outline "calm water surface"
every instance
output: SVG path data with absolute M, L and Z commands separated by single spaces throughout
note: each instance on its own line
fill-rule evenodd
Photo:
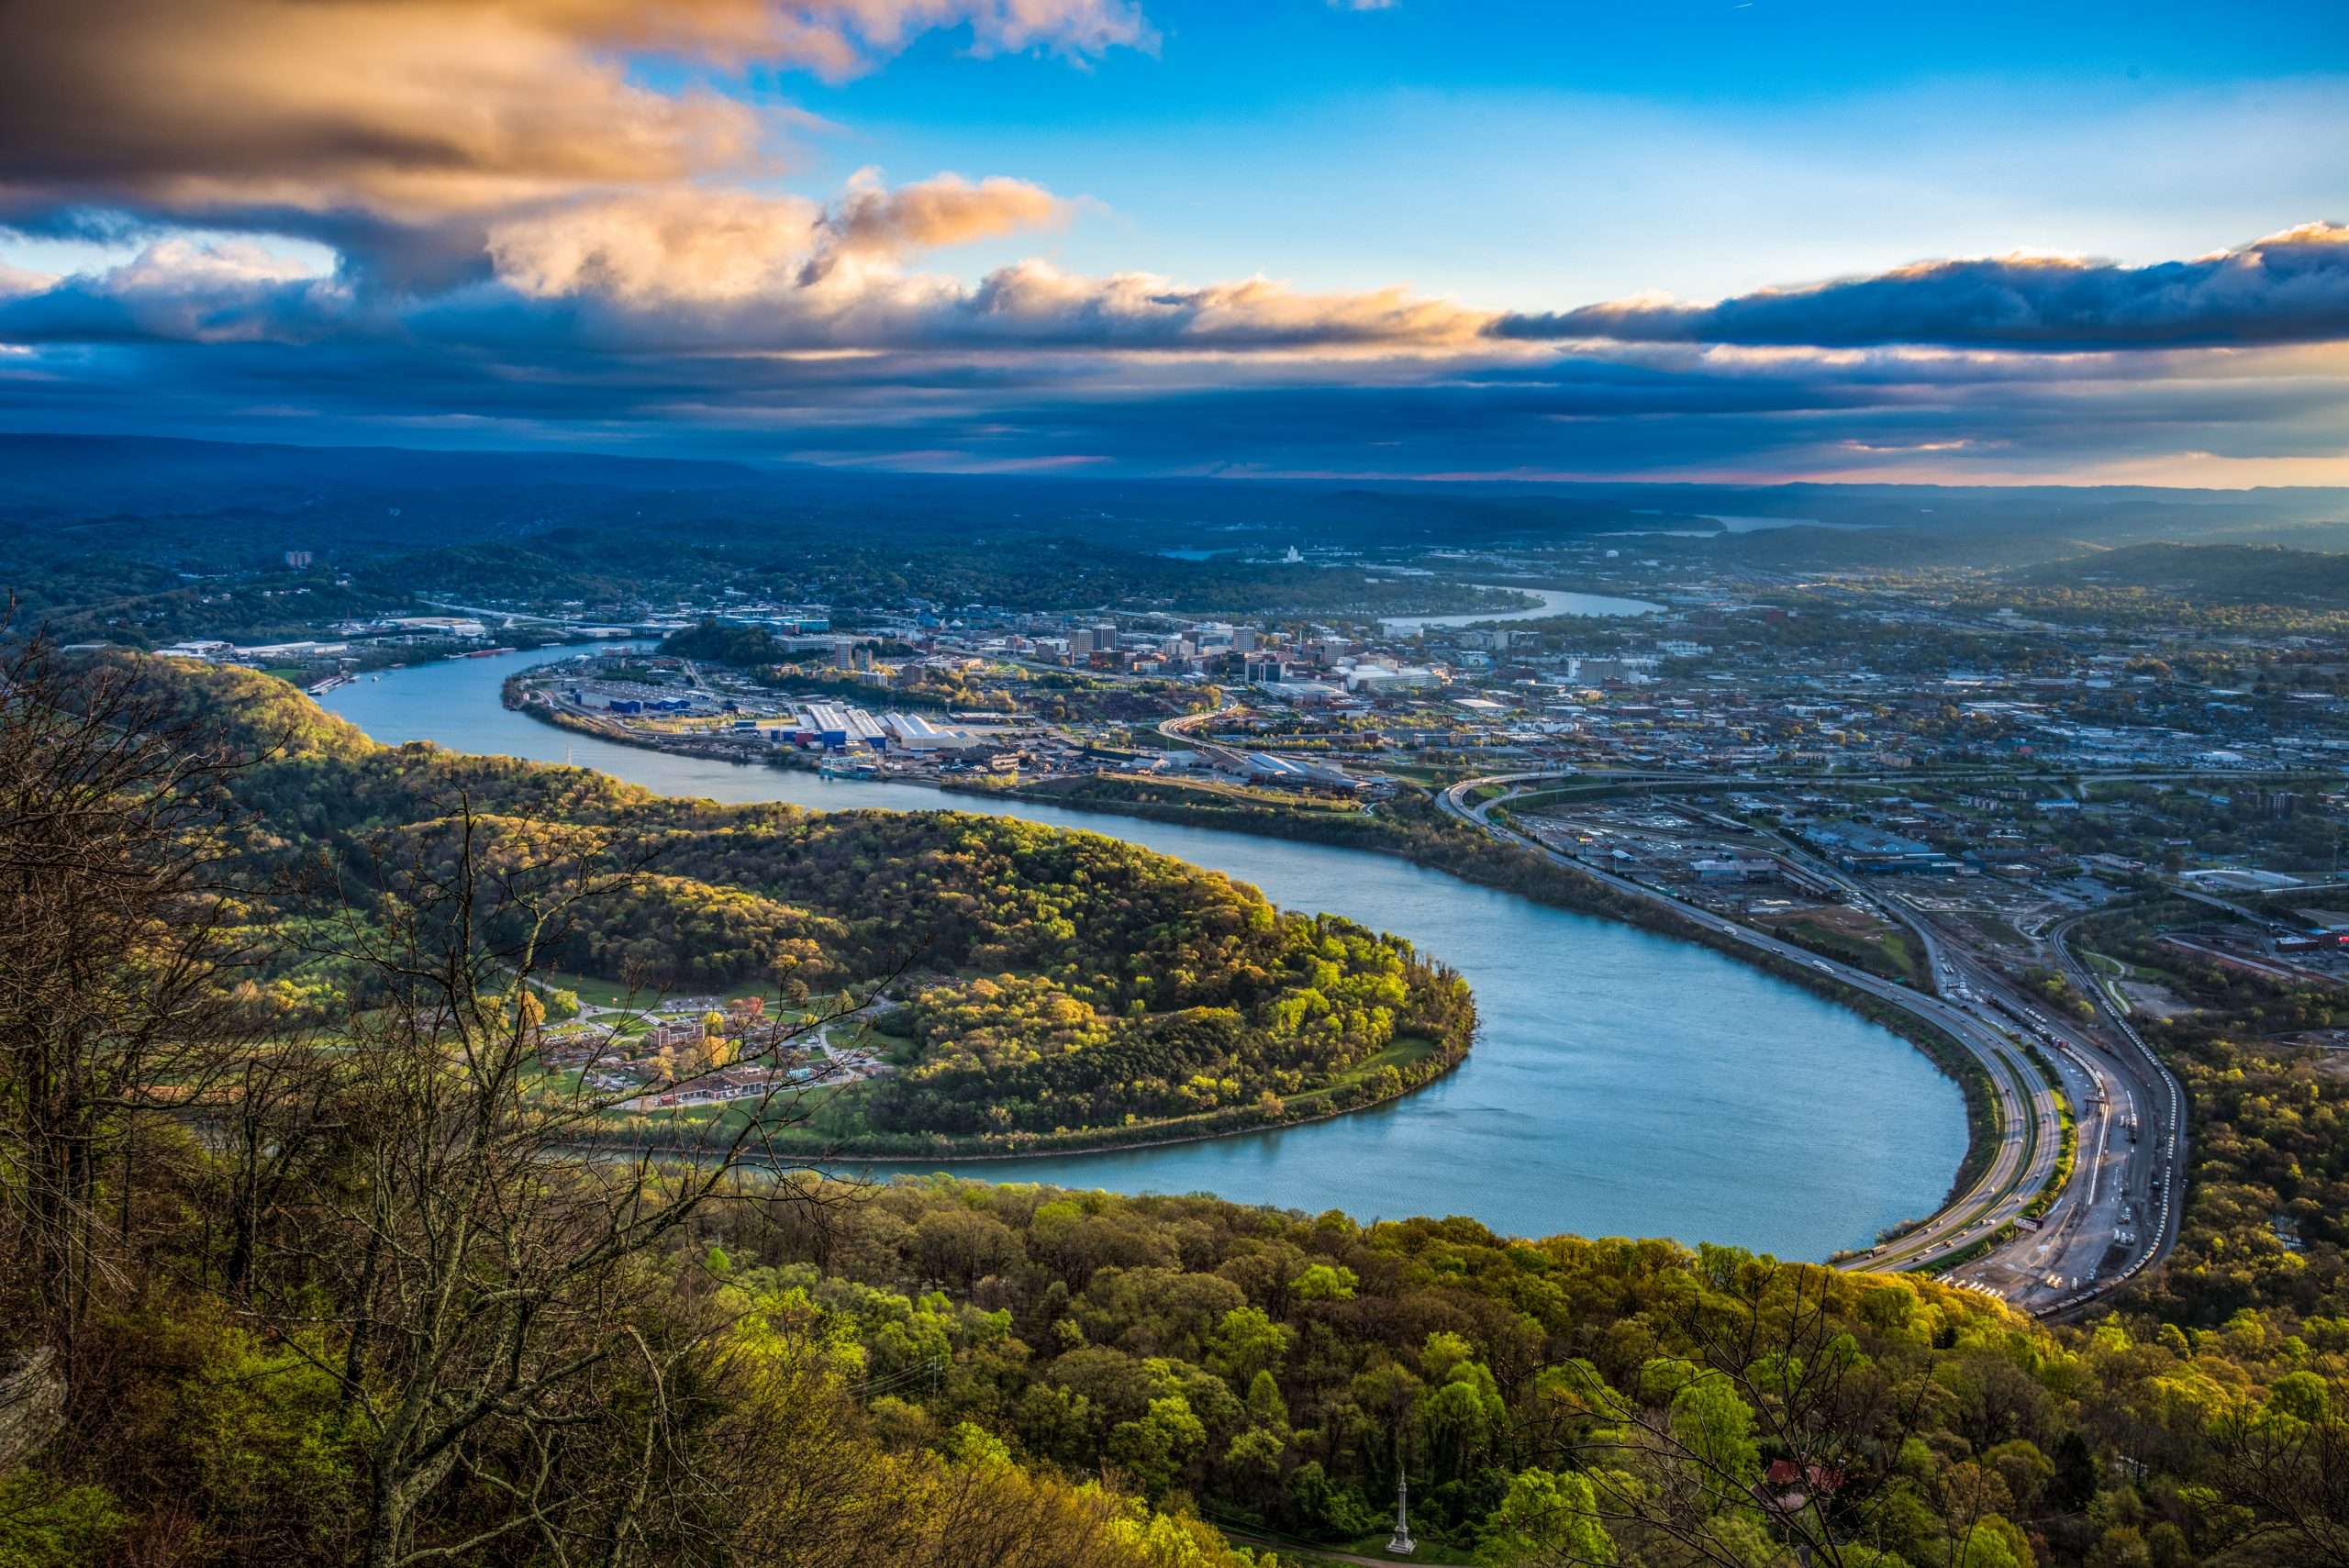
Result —
M 1965 1150 L 1960 1094 L 1901 1040 L 1832 1005 L 1703 949 L 1545 906 L 1375 855 L 1178 826 L 683 758 L 573 735 L 503 708 L 498 691 L 507 673 L 552 657 L 545 651 L 431 664 L 357 682 L 322 702 L 387 744 L 425 738 L 456 750 L 590 766 L 663 793 L 735 802 L 784 800 L 816 808 L 975 809 L 1113 835 L 1255 884 L 1283 906 L 1335 912 L 1402 935 L 1461 970 L 1475 989 L 1483 1023 L 1469 1061 L 1442 1081 L 1387 1106 L 1286 1130 L 1130 1152 L 965 1164 L 969 1174 L 1132 1192 L 1210 1192 L 1234 1200 L 1373 1218 L 1462 1213 L 1514 1234 L 1657 1235 L 1734 1242 L 1789 1257 L 1820 1258 L 1938 1204 Z
M 1611 617 L 1637 616 L 1658 612 L 1663 606 L 1651 602 L 1631 598 L 1533 587 L 1520 584 L 1478 584 L 1537 597 L 1541 602 L 1533 606 L 1509 611 L 1381 618 L 1379 626 L 1396 636 L 1408 636 L 1433 628 L 1461 627 L 1564 616 Z

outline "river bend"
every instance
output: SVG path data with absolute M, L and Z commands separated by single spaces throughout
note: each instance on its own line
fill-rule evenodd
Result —
M 362 678 L 321 702 L 386 744 L 425 738 L 454 750 L 586 765 L 662 793 L 735 802 L 785 800 L 813 808 L 974 809 L 1113 835 L 1252 883 L 1286 907 L 1332 911 L 1401 935 L 1462 971 L 1475 991 L 1483 1026 L 1468 1062 L 1435 1084 L 1384 1106 L 1284 1130 L 1152 1149 L 964 1164 L 969 1174 L 1132 1192 L 1209 1192 L 1233 1200 L 1371 1218 L 1463 1214 L 1513 1234 L 1656 1235 L 1733 1242 L 1792 1258 L 1817 1259 L 1936 1208 L 1964 1152 L 1966 1135 L 1959 1091 L 1901 1039 L 1828 1001 L 1706 949 L 1490 890 L 1380 855 L 1119 817 L 674 756 L 563 731 L 502 706 L 501 682 L 515 670 L 557 656 L 544 651 L 441 662 Z

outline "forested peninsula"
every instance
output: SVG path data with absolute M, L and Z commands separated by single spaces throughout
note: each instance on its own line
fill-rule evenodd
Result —
M 761 1086 L 741 1059 L 760 1033 L 811 1023 L 843 997 L 855 1015 L 794 1043 L 795 1081 L 816 1084 L 784 1137 L 796 1149 L 879 1154 L 1008 1153 L 1219 1135 L 1321 1117 L 1390 1098 L 1437 1077 L 1467 1052 L 1476 1020 L 1467 986 L 1440 962 L 1340 917 L 1277 911 L 1254 889 L 1109 837 L 956 813 L 810 812 L 788 805 L 727 806 L 662 797 L 585 770 L 455 754 L 426 743 L 384 748 L 275 681 L 242 671 L 157 663 L 146 671 L 253 759 L 228 786 L 255 828 L 239 848 L 247 871 L 285 891 L 274 912 L 332 909 L 382 929 L 389 883 L 420 865 L 445 878 L 461 841 L 516 872 L 560 865 L 597 885 L 536 937 L 531 989 L 548 1004 L 549 1092 L 573 1093 L 586 1078 L 612 1092 L 598 1134 L 624 1140 L 664 1136 L 669 1120 L 744 1116 Z M 256 984 L 290 1027 L 324 1028 L 356 999 L 348 957 L 307 943 L 273 954 Z M 680 1040 L 659 1013 L 685 995 L 707 1000 L 713 1023 L 702 1040 Z M 714 1069 L 731 1071 L 732 1097 L 696 1080 Z

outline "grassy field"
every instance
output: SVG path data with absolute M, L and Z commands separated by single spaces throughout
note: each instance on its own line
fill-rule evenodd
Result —
M 1375 1076 L 1382 1068 L 1391 1065 L 1400 1070 L 1424 1061 L 1437 1051 L 1436 1042 L 1424 1037 L 1403 1037 L 1331 1080 L 1330 1084 L 1296 1095 L 1284 1096 L 1284 1103 L 1293 1109 L 1301 1109 L 1308 1116 L 1337 1089 L 1360 1084 Z
M 540 972 L 536 978 L 546 987 L 572 991 L 586 1006 L 651 1011 L 666 1006 L 681 996 L 714 996 L 722 1003 L 755 996 L 764 1001 L 771 1018 L 802 1013 L 806 1004 L 791 1004 L 774 986 L 747 983 L 712 992 L 675 989 L 664 991 L 648 987 L 632 991 L 621 983 L 573 972 L 550 970 Z
M 648 1008 L 658 1004 L 659 996 L 648 991 L 629 992 L 628 988 L 617 983 L 578 973 L 560 971 L 542 971 L 536 977 L 543 986 L 573 992 L 584 1004 L 591 1006 Z
M 1420 764 L 1398 764 L 1385 768 L 1385 772 L 1435 788 L 1446 787 L 1465 775 L 1465 771 L 1456 766 L 1431 766 Z
M 1814 919 L 1799 918 L 1769 922 L 1770 929 L 1825 956 L 1844 962 L 1880 976 L 1911 984 L 1921 978 L 1922 965 L 1906 933 L 1888 929 L 1881 936 L 1866 937 L 1831 927 Z

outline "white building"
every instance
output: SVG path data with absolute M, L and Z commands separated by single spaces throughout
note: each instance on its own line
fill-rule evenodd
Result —
M 961 751 L 977 747 L 986 743 L 985 738 L 969 729 L 938 725 L 921 716 L 892 712 L 881 715 L 881 723 L 887 733 L 890 745 L 910 751 Z

